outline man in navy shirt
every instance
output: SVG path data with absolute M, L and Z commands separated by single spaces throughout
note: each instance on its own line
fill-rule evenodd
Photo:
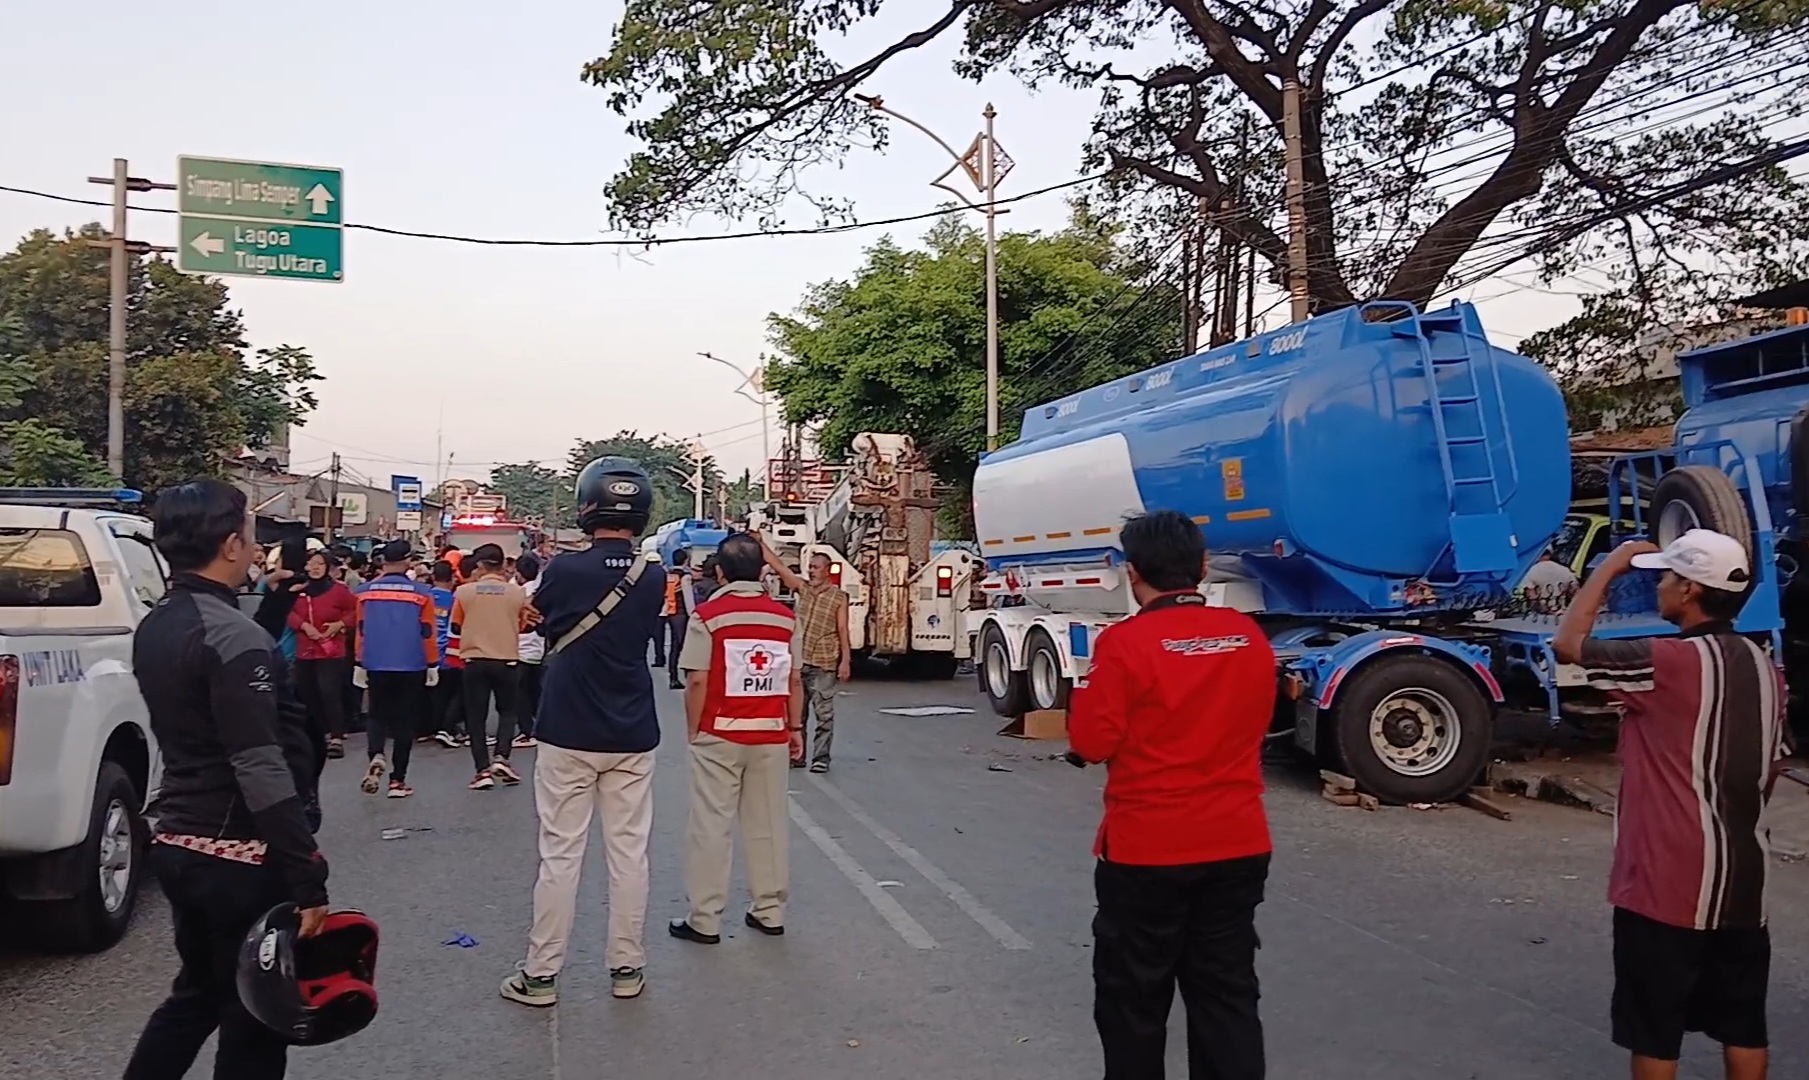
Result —
M 501 986 L 501 996 L 525 1005 L 548 1006 L 557 1003 L 556 978 L 562 967 L 574 919 L 579 874 L 593 817 L 602 820 L 609 870 L 609 921 L 606 950 L 614 997 L 635 997 L 643 990 L 643 930 L 649 892 L 647 846 L 651 827 L 654 751 L 661 738 L 646 647 L 661 626 L 666 583 L 664 569 L 640 556 L 635 540 L 649 522 L 652 483 L 640 465 L 623 458 L 601 458 L 586 467 L 575 485 L 579 525 L 593 537 L 590 549 L 558 556 L 545 567 L 532 603 L 548 646 L 535 736 L 538 741 L 534 777 L 541 857 L 527 959 Z

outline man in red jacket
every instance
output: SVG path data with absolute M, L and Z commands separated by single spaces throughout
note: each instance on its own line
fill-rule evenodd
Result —
M 1198 588 L 1206 573 L 1205 543 L 1197 524 L 1179 512 L 1159 511 L 1127 520 L 1120 537 L 1139 613 L 1099 635 L 1086 685 L 1074 692 L 1068 722 L 1073 755 L 1106 766 L 1105 813 L 1096 842 L 1095 1017 L 1104 1052 L 1106 1080 L 1160 1080 L 1164 1075 L 1166 1024 L 1177 982 L 1186 1008 L 1191 1074 L 1226 1080 L 1260 1080 L 1265 1071 L 1263 1033 L 1258 1011 L 1255 911 L 1262 899 L 1272 850 L 1262 798 L 1261 749 L 1273 714 L 1277 685 L 1272 649 L 1254 620 L 1235 610 L 1207 606 Z

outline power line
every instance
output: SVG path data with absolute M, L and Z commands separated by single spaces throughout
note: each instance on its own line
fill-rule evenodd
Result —
M 852 222 L 808 228 L 786 228 L 685 236 L 649 237 L 637 239 L 596 239 L 580 240 L 485 238 L 446 233 L 401 229 L 365 223 L 346 223 L 344 228 L 392 236 L 496 247 L 595 248 L 648 248 L 696 243 L 771 237 L 834 235 L 940 218 L 970 212 L 971 207 L 947 206 L 935 210 L 862 222 Z M 997 200 L 997 205 L 1008 205 L 1096 182 L 1109 174 L 1099 173 L 1076 178 Z M 56 194 L 36 189 L 0 184 L 0 191 L 74 205 L 111 207 L 112 203 Z M 143 213 L 174 214 L 179 211 L 164 207 L 132 206 L 131 210 Z

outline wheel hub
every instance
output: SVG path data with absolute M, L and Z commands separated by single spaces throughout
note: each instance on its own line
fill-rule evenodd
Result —
M 105 909 L 110 913 L 118 913 L 129 895 L 133 869 L 132 864 L 134 849 L 130 812 L 122 802 L 115 800 L 110 802 L 105 813 L 99 846 L 98 869 L 101 898 Z
M 1383 735 L 1390 745 L 1403 749 L 1412 748 L 1422 740 L 1425 727 L 1419 715 L 1409 709 L 1397 709 L 1390 712 L 1383 722 Z
M 1462 728 L 1455 706 L 1441 694 L 1428 688 L 1403 688 L 1380 702 L 1371 713 L 1369 727 L 1371 747 L 1379 761 L 1391 771 L 1404 776 L 1427 776 L 1442 770 L 1456 757 L 1462 740 Z

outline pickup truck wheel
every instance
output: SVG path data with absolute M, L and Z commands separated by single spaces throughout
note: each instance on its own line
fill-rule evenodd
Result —
M 117 762 L 105 761 L 99 770 L 88 836 L 81 845 L 83 873 L 78 893 L 68 900 L 29 905 L 34 943 L 55 952 L 90 953 L 104 950 L 118 942 L 125 933 L 136 905 L 145 859 L 147 830 L 139 809 L 142 799 L 125 770 Z
M 1486 765 L 1491 742 L 1492 706 L 1472 681 L 1449 662 L 1420 654 L 1379 659 L 1357 673 L 1339 696 L 1334 712 L 1336 742 L 1345 770 L 1367 791 L 1390 803 L 1434 803 L 1454 800 L 1465 793 Z
M 980 634 L 980 654 L 976 669 L 976 675 L 980 690 L 986 695 L 995 713 L 1005 717 L 1015 717 L 1023 713 L 1027 696 L 1024 675 L 1011 669 L 1008 650 L 1002 631 L 994 624 L 988 623 Z
M 1029 637 L 1026 678 L 1029 707 L 1038 710 L 1061 710 L 1067 707 L 1071 689 L 1071 681 L 1063 676 L 1061 656 L 1054 642 L 1046 632 L 1037 629 Z

